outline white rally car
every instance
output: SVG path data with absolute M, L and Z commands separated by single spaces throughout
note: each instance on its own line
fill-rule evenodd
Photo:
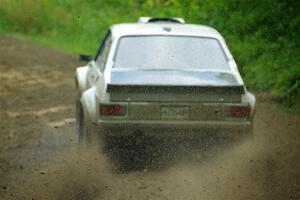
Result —
M 215 29 L 200 25 L 185 24 L 182 18 L 171 18 L 163 19 L 141 17 L 138 23 L 132 23 L 113 25 L 108 31 L 94 59 L 90 60 L 86 66 L 78 67 L 75 74 L 77 93 L 77 104 L 76 121 L 80 139 L 84 140 L 93 133 L 99 136 L 118 137 L 140 135 L 155 137 L 202 137 L 208 133 L 212 133 L 224 137 L 237 137 L 252 134 L 253 119 L 255 104 L 255 97 L 247 90 L 238 70 L 236 63 L 222 37 Z

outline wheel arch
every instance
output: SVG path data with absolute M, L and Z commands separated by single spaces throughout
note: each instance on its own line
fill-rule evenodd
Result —
M 82 93 L 80 101 L 82 106 L 83 111 L 86 122 L 96 122 L 98 114 L 97 112 L 98 108 L 96 101 L 96 93 L 95 95 L 96 89 L 93 87 L 88 89 Z
M 84 91 L 88 89 L 87 84 L 87 79 L 88 67 L 86 66 L 82 67 L 78 67 L 75 72 L 75 82 L 77 90 L 79 93 L 80 94 L 84 92 Z
M 253 119 L 255 111 L 256 105 L 256 100 L 255 95 L 250 92 L 246 90 L 244 95 L 242 95 L 242 101 L 244 102 L 248 102 L 251 107 L 251 119 Z

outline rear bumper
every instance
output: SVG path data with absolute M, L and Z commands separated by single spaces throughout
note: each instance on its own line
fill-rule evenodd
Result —
M 252 129 L 253 125 L 251 121 L 180 121 L 182 122 L 174 121 L 99 121 L 95 127 L 99 134 L 115 136 L 125 136 L 137 134 L 141 134 L 146 136 L 165 137 L 189 137 L 211 135 L 217 135 L 223 137 L 238 137 L 246 135 L 252 135 Z

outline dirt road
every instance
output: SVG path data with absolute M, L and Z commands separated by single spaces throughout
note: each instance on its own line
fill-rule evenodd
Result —
M 157 167 L 133 170 L 123 172 L 114 170 L 110 157 L 106 154 L 94 149 L 88 149 L 78 146 L 74 125 L 74 85 L 73 74 L 75 67 L 79 65 L 76 56 L 28 43 L 18 39 L 6 36 L 0 36 L 0 188 L 0 199 L 86 200 L 99 199 L 193 199 L 201 200 L 214 199 L 270 199 L 295 200 L 300 198 L 300 113 L 287 113 L 279 109 L 273 104 L 267 103 L 261 100 L 258 104 L 255 120 L 255 137 L 253 142 L 247 141 L 227 147 L 217 147 L 206 150 L 198 150 L 190 155 L 190 151 L 183 151 L 175 155 L 175 160 L 162 167 Z

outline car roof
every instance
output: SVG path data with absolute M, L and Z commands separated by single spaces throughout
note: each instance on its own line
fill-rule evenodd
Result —
M 187 24 L 173 23 L 128 23 L 124 24 L 119 24 L 113 25 L 110 29 L 113 37 L 118 37 L 134 35 L 178 35 L 185 36 L 183 35 L 192 36 L 212 37 L 215 38 L 222 38 L 222 37 L 219 32 L 218 32 L 214 29 L 210 27 L 202 25 Z

